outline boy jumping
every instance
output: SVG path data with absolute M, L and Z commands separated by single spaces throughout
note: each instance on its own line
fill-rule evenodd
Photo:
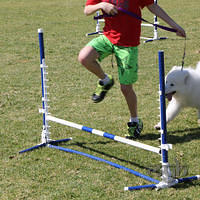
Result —
M 81 64 L 88 70 L 97 76 L 99 79 L 96 90 L 93 94 L 92 97 L 93 102 L 97 103 L 102 101 L 109 89 L 113 86 L 114 82 L 113 77 L 105 73 L 101 67 L 99 62 L 109 55 L 114 54 L 116 58 L 118 69 L 118 73 L 121 91 L 125 98 L 130 112 L 130 120 L 128 123 L 128 133 L 126 137 L 131 139 L 138 138 L 143 128 L 142 120 L 138 118 L 137 109 L 137 97 L 132 85 L 137 81 L 138 77 L 137 73 L 138 69 L 138 46 L 140 43 L 141 25 L 141 21 L 126 14 L 118 11 L 118 7 L 122 8 L 127 11 L 132 12 L 141 17 L 141 11 L 145 6 L 155 15 L 159 17 L 175 30 L 177 35 L 182 37 L 186 37 L 185 31 L 172 19 L 168 15 L 161 7 L 154 3 L 154 0 L 87 0 L 84 11 L 87 16 L 93 14 L 100 9 L 104 14 L 113 15 L 110 17 L 105 17 L 105 25 L 103 30 L 103 34 L 89 42 L 80 52 L 78 59 Z

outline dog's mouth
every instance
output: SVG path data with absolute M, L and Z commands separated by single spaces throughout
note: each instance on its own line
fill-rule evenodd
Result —
M 166 94 L 165 95 L 169 102 L 170 101 L 172 100 L 172 97 L 176 92 L 177 91 L 173 91 L 173 92 Z

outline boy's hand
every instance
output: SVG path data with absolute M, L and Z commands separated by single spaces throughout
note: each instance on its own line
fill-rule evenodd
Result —
M 118 13 L 117 7 L 115 5 L 108 3 L 104 2 L 100 3 L 102 4 L 102 8 L 101 8 L 105 13 L 110 15 L 114 15 Z
M 153 14 L 159 17 L 164 21 L 170 26 L 177 31 L 177 33 L 176 31 L 177 36 L 186 37 L 186 34 L 183 28 L 182 28 L 170 17 L 168 15 L 158 4 L 152 3 L 154 4 L 152 4 L 146 7 L 153 13 Z
M 177 30 L 176 35 L 182 37 L 186 37 L 186 34 L 183 28 L 179 27 L 178 28 L 174 28 Z

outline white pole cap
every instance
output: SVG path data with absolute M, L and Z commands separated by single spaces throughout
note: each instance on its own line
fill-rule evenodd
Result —
M 43 29 L 41 27 L 39 30 L 38 28 L 38 33 L 43 33 Z

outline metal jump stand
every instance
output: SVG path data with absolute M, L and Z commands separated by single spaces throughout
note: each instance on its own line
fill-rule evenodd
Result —
M 167 188 L 183 182 L 200 179 L 200 175 L 185 178 L 177 179 L 173 179 L 170 172 L 170 167 L 168 161 L 168 150 L 172 148 L 170 144 L 167 144 L 167 140 L 166 138 L 167 132 L 166 128 L 165 97 L 164 69 L 164 51 L 158 51 L 159 63 L 160 89 L 160 105 L 161 133 L 161 144 L 160 148 L 154 147 L 135 141 L 131 140 L 108 133 L 91 128 L 78 124 L 61 119 L 51 116 L 48 111 L 49 105 L 48 107 L 47 88 L 48 88 L 47 83 L 48 82 L 47 75 L 45 60 L 44 50 L 43 33 L 43 29 L 38 29 L 40 50 L 40 58 L 42 95 L 42 109 L 39 110 L 43 115 L 43 125 L 41 139 L 41 143 L 37 145 L 19 152 L 20 154 L 37 149 L 41 147 L 47 147 L 56 149 L 67 152 L 78 154 L 98 161 L 103 162 L 117 168 L 124 170 L 137 176 L 144 179 L 154 183 L 155 184 L 138 186 L 129 187 L 125 187 L 124 190 L 136 190 L 144 188 L 157 188 L 155 189 Z M 49 127 L 48 123 L 50 121 L 71 127 L 110 139 L 146 150 L 150 151 L 159 155 L 161 155 L 162 170 L 162 174 L 161 181 L 157 180 L 133 170 L 120 165 L 98 157 L 90 155 L 86 153 L 62 147 L 55 145 L 60 143 L 69 141 L 73 138 L 62 139 L 58 140 L 51 140 L 50 137 Z
M 95 32 L 87 33 L 86 36 L 89 36 L 99 34 L 103 34 L 103 31 L 101 31 L 100 26 L 100 22 L 104 22 L 104 19 L 97 19 L 96 26 L 96 31 Z M 100 16 L 100 11 L 98 11 L 96 13 L 98 18 L 99 14 Z
M 142 26 L 151 27 L 153 27 L 154 31 L 153 30 L 154 35 L 151 39 L 151 37 L 142 37 L 140 38 L 145 40 L 144 43 L 151 42 L 157 40 L 163 40 L 168 38 L 166 37 L 159 37 L 158 34 L 158 30 L 157 26 L 153 26 L 152 24 L 142 24 Z M 157 17 L 158 16 L 154 16 L 154 23 L 155 25 L 159 24 Z M 157 4 L 157 0 L 154 0 L 154 3 Z
M 47 89 L 48 88 L 47 83 L 48 82 L 46 69 L 48 68 L 45 63 L 44 43 L 43 38 L 43 31 L 42 29 L 38 29 L 39 38 L 40 54 L 40 59 L 41 77 L 42 95 L 42 109 L 39 110 L 39 112 L 43 114 L 43 127 L 41 137 L 41 143 L 37 145 L 19 152 L 20 153 L 22 153 L 43 147 L 47 146 L 48 147 L 53 144 L 57 144 L 71 140 L 72 138 L 63 139 L 59 140 L 51 140 L 50 137 L 50 132 L 49 130 L 50 126 L 49 126 L 47 118 L 49 114 L 48 109 L 49 108 L 48 104 Z

